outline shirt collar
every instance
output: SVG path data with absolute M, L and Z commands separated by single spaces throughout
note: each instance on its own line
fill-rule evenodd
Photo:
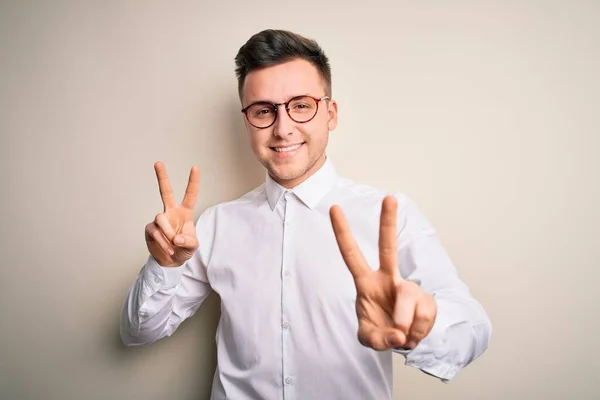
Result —
M 314 208 L 326 194 L 330 191 L 334 184 L 337 174 L 331 160 L 327 157 L 323 166 L 304 181 L 292 189 L 287 189 L 275 182 L 267 172 L 266 181 L 266 191 L 267 199 L 272 210 L 274 210 L 277 204 L 286 192 L 292 192 L 310 209 Z

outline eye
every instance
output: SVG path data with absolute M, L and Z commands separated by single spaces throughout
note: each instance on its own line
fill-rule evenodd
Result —
M 305 103 L 296 103 L 292 105 L 291 110 L 298 112 L 302 112 L 307 111 L 313 109 L 313 107 L 311 104 Z
M 316 105 L 315 101 L 311 97 L 302 96 L 291 101 L 289 106 L 291 111 L 298 113 L 304 113 L 311 112 L 315 109 Z
M 274 111 L 272 108 L 264 106 L 263 106 L 251 109 L 251 114 L 256 117 L 267 117 L 274 113 Z

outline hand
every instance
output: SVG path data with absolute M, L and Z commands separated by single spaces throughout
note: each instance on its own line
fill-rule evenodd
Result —
M 199 185 L 199 169 L 195 165 L 191 170 L 184 198 L 180 205 L 176 205 L 172 190 L 165 167 L 161 162 L 156 162 L 154 166 L 165 212 L 156 215 L 154 221 L 145 226 L 145 238 L 149 251 L 162 267 L 173 267 L 178 266 L 190 259 L 199 246 L 193 216 Z
M 356 310 L 359 324 L 358 337 L 361 344 L 376 350 L 384 350 L 401 347 L 407 349 L 413 349 L 431 330 L 437 314 L 437 306 L 434 298 L 420 289 L 418 285 L 413 282 L 402 279 L 398 270 L 397 255 L 397 236 L 396 229 L 397 199 L 388 195 L 383 201 L 380 223 L 379 242 L 380 268 L 374 272 L 368 265 L 356 242 L 340 207 L 334 205 L 330 210 L 330 216 L 337 242 L 343 258 L 353 277 L 357 289 Z

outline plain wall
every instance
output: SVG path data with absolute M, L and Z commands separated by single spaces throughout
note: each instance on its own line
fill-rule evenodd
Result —
M 402 356 L 395 356 L 395 398 L 400 399 L 597 399 L 600 373 L 598 292 L 600 249 L 600 96 L 600 5 L 592 1 L 301 1 L 289 2 L 165 1 L 33 2 L 0 2 L 0 174 L 1 178 L 0 361 L 0 399 L 208 399 L 216 357 L 214 338 L 220 302 L 215 295 L 171 337 L 145 348 L 123 348 L 117 331 L 123 298 L 147 257 L 143 228 L 162 208 L 153 169 L 153 161 L 164 160 L 176 192 L 182 197 L 191 165 L 201 166 L 201 183 L 197 215 L 208 206 L 237 197 L 264 181 L 264 171 L 249 150 L 236 90 L 233 59 L 238 49 L 253 34 L 265 28 L 286 28 L 317 39 L 330 57 L 333 70 L 333 96 L 339 103 L 340 126 L 332 133 L 329 154 L 340 174 L 372 186 L 401 191 L 412 197 L 433 223 L 462 277 L 489 313 L 494 327 L 490 349 L 448 385 L 404 365 Z

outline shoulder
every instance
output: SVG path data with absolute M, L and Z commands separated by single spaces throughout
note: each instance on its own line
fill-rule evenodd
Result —
M 362 183 L 357 182 L 348 178 L 340 177 L 337 182 L 336 186 L 337 192 L 344 203 L 359 206 L 376 206 L 380 208 L 383 200 L 386 196 L 394 196 L 398 202 L 398 206 L 399 210 L 414 204 L 413 200 L 405 193 L 401 191 L 387 190 Z
M 265 185 L 264 183 L 233 200 L 223 202 L 207 207 L 200 215 L 197 222 L 197 225 L 210 225 L 215 223 L 217 215 L 224 212 L 234 212 L 239 209 L 254 205 L 258 202 L 264 201 L 266 200 Z
M 386 190 L 345 178 L 339 178 L 337 184 L 337 194 L 335 201 L 359 218 L 367 218 L 378 226 L 382 203 L 385 197 L 392 196 L 396 198 L 398 206 L 397 211 L 397 226 L 399 236 L 407 237 L 411 237 L 423 232 L 432 231 L 433 227 L 415 202 L 409 195 L 402 191 L 396 190 Z

